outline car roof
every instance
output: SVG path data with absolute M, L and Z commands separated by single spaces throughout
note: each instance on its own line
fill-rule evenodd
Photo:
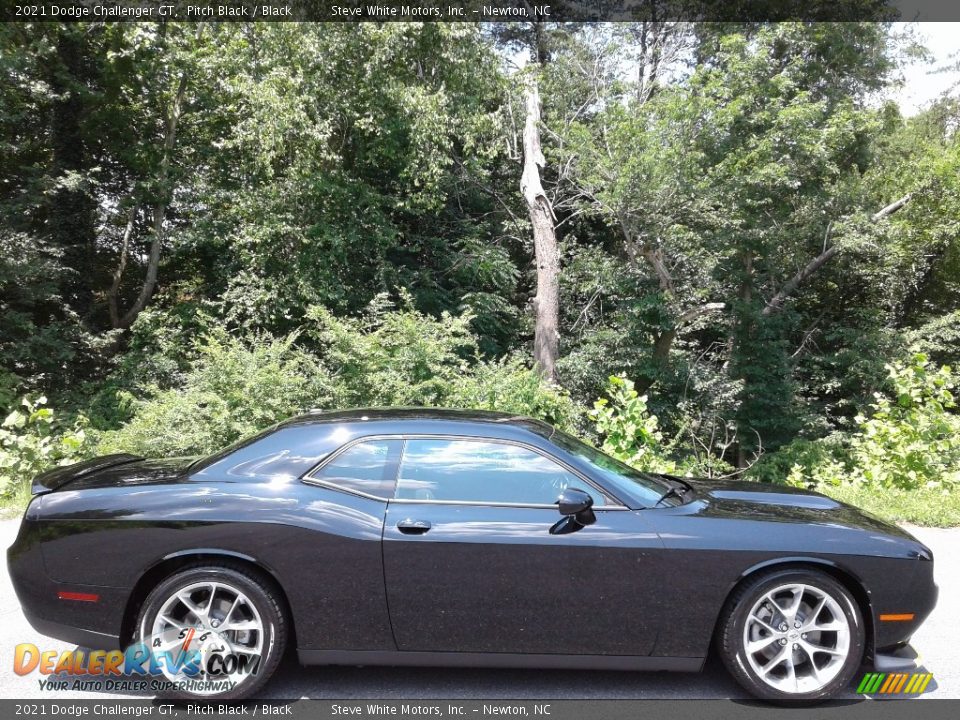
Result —
M 525 416 L 501 412 L 469 409 L 455 409 L 416 407 L 377 408 L 378 407 L 331 411 L 313 410 L 305 414 L 291 418 L 280 425 L 348 423 L 375 421 L 398 421 L 409 420 L 413 421 L 432 420 L 474 423 L 491 423 L 501 425 L 527 426 L 531 423 L 541 422 Z

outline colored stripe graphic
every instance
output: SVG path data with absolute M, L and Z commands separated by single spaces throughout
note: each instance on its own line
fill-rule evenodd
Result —
M 932 673 L 868 673 L 863 676 L 856 690 L 857 694 L 921 694 L 932 679 Z

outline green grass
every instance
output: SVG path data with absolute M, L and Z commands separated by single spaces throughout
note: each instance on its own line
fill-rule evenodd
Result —
M 936 527 L 952 527 L 960 525 L 960 492 L 945 493 L 938 489 L 905 490 L 890 488 L 872 488 L 850 485 L 822 486 L 817 490 L 840 501 L 853 505 L 891 522 L 908 522 L 916 525 Z

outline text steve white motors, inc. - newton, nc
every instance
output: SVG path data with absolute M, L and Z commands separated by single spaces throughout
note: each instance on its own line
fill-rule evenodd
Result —
M 365 705 L 349 705 L 335 704 L 331 706 L 331 714 L 336 716 L 367 715 L 390 716 L 416 716 L 449 717 L 467 716 L 475 714 L 485 716 L 525 716 L 536 715 L 549 716 L 551 712 L 551 704 L 534 704 L 530 706 L 515 704 L 484 704 L 479 708 L 467 708 L 461 705 L 448 705 L 444 708 L 438 705 L 418 705 L 405 703 L 395 704 L 369 703 Z

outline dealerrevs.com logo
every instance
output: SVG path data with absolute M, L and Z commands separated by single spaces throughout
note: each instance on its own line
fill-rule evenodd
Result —
M 23 643 L 16 646 L 14 656 L 14 672 L 22 677 L 37 672 L 44 677 L 39 681 L 41 690 L 66 690 L 157 693 L 175 691 L 186 691 L 194 694 L 217 695 L 231 690 L 257 673 L 260 656 L 234 650 L 228 639 L 211 631 L 202 632 L 192 628 L 183 628 L 175 638 L 156 636 L 131 645 L 124 650 L 98 651 L 73 650 L 69 651 L 42 650 L 32 643 Z

